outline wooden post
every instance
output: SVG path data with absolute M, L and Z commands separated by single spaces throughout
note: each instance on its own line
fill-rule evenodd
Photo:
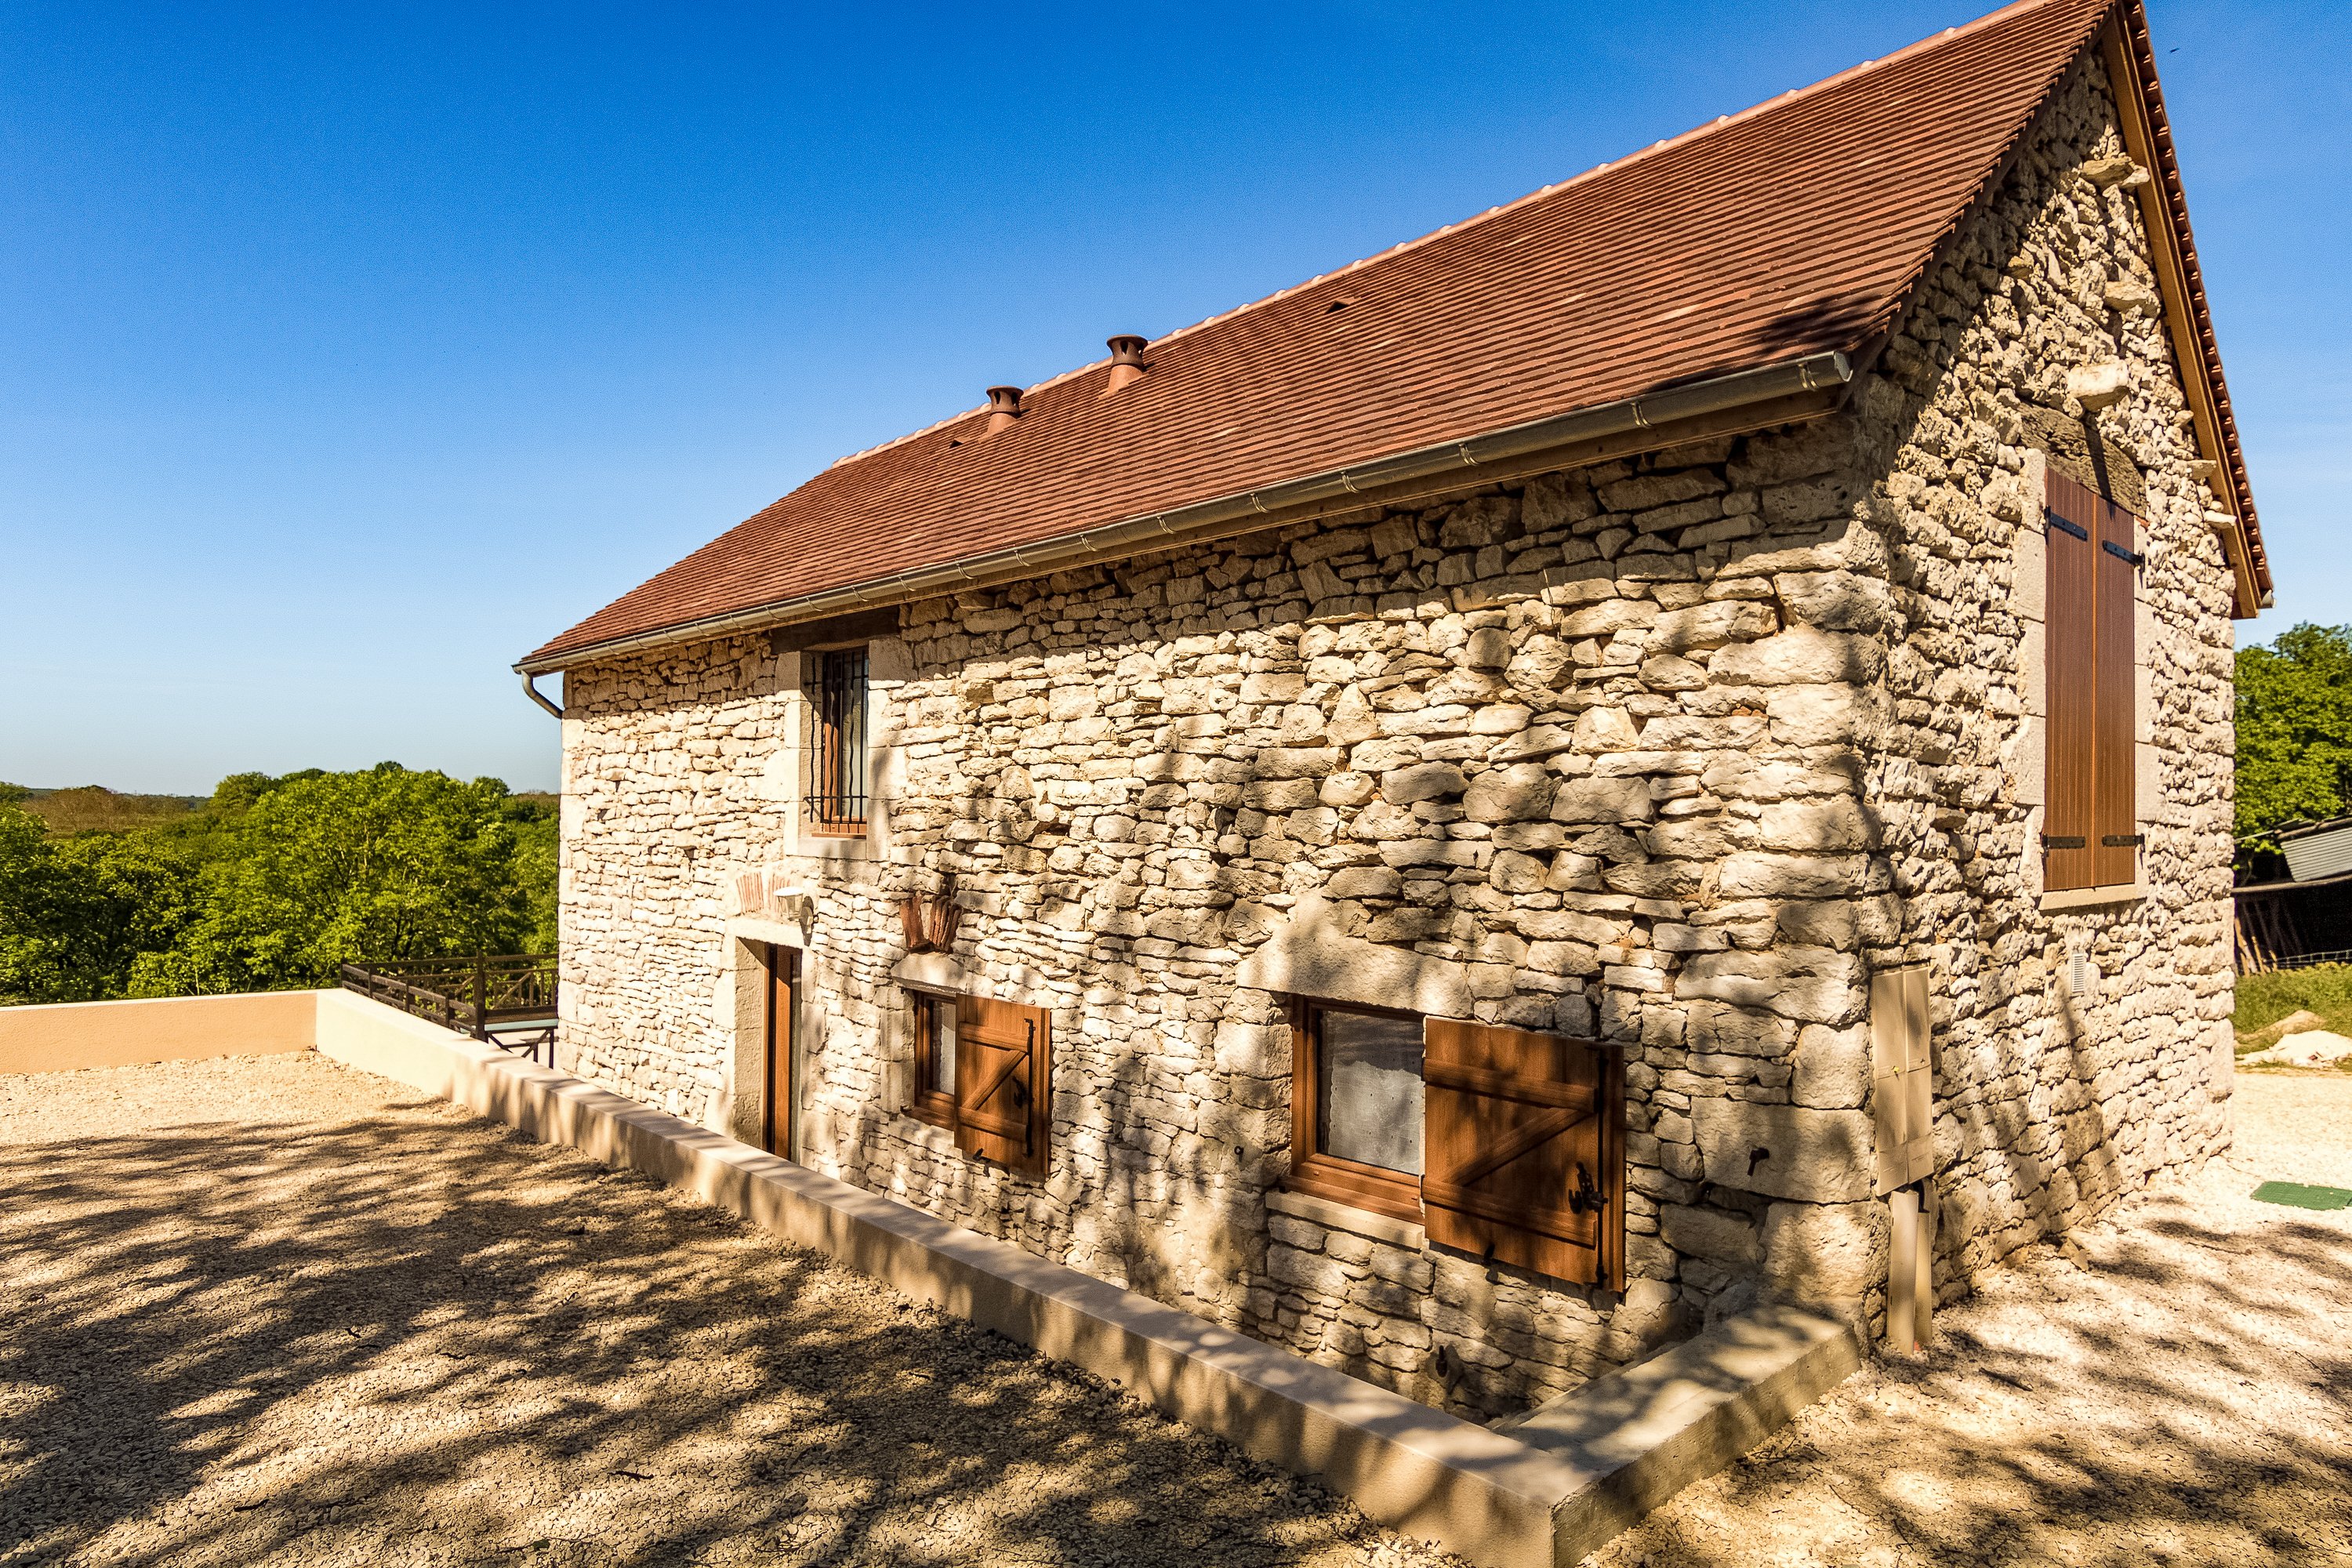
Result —
M 1920 1204 L 1917 1191 L 1906 1187 L 1889 1194 L 1891 1227 L 1890 1263 L 1887 1288 L 1887 1321 L 1885 1342 L 1890 1349 L 1907 1353 L 1918 1349 L 1920 1228 Z
M 474 963 L 473 988 L 474 1036 L 478 1040 L 487 1038 L 486 1018 L 487 989 L 486 963 L 478 954 Z
M 1918 1215 L 1916 1226 L 1914 1297 L 1915 1300 L 1914 1335 L 1916 1345 L 1923 1349 L 1933 1343 L 1932 1320 L 1935 1304 L 1934 1273 L 1936 1207 L 1931 1182 L 1921 1182 L 1919 1191 Z

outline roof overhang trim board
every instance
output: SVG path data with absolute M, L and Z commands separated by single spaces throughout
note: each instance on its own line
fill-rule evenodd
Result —
M 1560 468 L 1580 467 L 1710 437 L 1750 431 L 1821 416 L 1842 405 L 1853 384 L 1854 369 L 1843 353 L 1828 353 L 1666 389 L 1060 536 L 966 557 L 867 582 L 606 641 L 516 664 L 523 675 L 537 675 L 657 647 L 771 629 L 840 614 L 1012 583 L 1051 573 L 1307 521 L 1334 521 L 1351 514 L 1431 500 Z
M 2156 70 L 2154 51 L 2142 0 L 2120 0 L 2108 13 L 2098 37 L 2129 156 L 2153 176 L 2137 193 L 2165 305 L 2166 323 L 2196 428 L 2200 455 L 2217 466 L 2211 488 L 2227 510 L 2227 521 L 2218 527 L 2233 575 L 2233 616 L 2251 619 L 2263 605 L 2273 584 L 2260 534 L 2248 476 L 2232 415 L 2187 210 L 2186 199 Z

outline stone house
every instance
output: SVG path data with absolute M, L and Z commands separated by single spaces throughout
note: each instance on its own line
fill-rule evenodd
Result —
M 1110 357 L 844 460 L 520 661 L 563 676 L 562 1061 L 589 1079 L 1326 1363 L 1478 1417 L 1525 1408 L 1759 1298 L 1795 1298 L 1882 1325 L 1919 1280 L 1948 1300 L 1984 1268 L 2228 1140 L 2232 622 L 2265 601 L 2268 578 L 2139 4 L 2033 0 L 1159 341 L 1114 337 Z

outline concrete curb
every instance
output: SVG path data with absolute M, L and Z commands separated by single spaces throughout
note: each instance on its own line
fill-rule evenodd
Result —
M 1788 1307 L 1765 1307 L 1742 1315 L 1630 1368 L 1605 1377 L 1494 1428 L 1566 1462 L 1579 1473 L 1580 1486 L 1554 1511 L 1558 1562 L 1570 1563 L 1596 1550 L 1684 1488 L 1720 1470 L 1859 1369 L 1862 1347 L 1848 1325 Z

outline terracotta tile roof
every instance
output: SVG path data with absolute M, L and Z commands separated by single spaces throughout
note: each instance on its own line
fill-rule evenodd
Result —
M 1108 397 L 1100 362 L 1030 389 L 1016 425 L 983 440 L 984 408 L 845 459 L 525 658 L 525 667 L 556 668 L 567 655 L 932 566 L 1716 375 L 1830 351 L 1874 353 L 1945 238 L 1987 186 L 2048 92 L 2095 37 L 2112 0 L 2026 0 L 1985 18 L 1151 343 L 1144 378 Z

